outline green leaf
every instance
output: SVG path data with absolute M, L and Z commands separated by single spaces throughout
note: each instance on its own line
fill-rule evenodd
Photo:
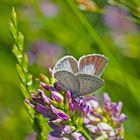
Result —
M 24 37 L 22 33 L 20 31 L 18 34 L 18 46 L 20 51 L 23 52 L 24 46 Z
M 33 89 L 32 90 L 33 86 L 32 88 L 33 83 L 32 76 L 33 75 L 29 74 L 28 73 L 27 82 L 28 89 L 31 93 Z
M 16 13 L 14 7 L 12 9 L 12 21 L 14 25 L 15 28 L 17 28 L 17 18 Z
M 46 125 L 46 120 L 47 122 L 46 117 L 45 119 L 42 115 L 40 116 L 39 117 L 40 121 L 40 125 L 42 129 L 41 132 L 42 130 L 41 134 L 42 140 L 47 140 L 47 136 L 48 138 L 47 133 L 48 132 L 51 130 L 49 126 L 48 125 L 47 123 Z
M 16 57 L 20 65 L 22 64 L 22 59 L 23 55 L 21 53 L 18 49 L 16 45 L 14 43 L 12 51 Z
M 17 67 L 17 71 L 22 82 L 22 83 L 26 84 L 26 76 L 23 71 L 19 64 L 17 64 L 16 67 Z
M 76 122 L 77 128 L 80 129 L 81 125 L 82 127 L 83 121 L 83 117 L 82 116 L 80 117 L 75 120 Z
M 31 118 L 31 123 L 33 123 L 34 116 L 35 112 L 33 108 L 26 102 L 26 101 L 25 99 L 24 104 Z
M 47 78 L 44 74 L 40 73 L 41 80 L 44 80 L 42 81 L 49 84 L 50 80 L 49 82 L 48 76 Z
M 29 94 L 27 90 L 25 85 L 21 83 L 21 86 L 20 87 L 23 94 L 25 98 L 29 98 Z
M 9 23 L 10 27 L 10 30 L 15 41 L 16 43 L 17 39 L 17 32 L 16 28 L 15 28 L 13 23 L 11 22 Z
M 25 55 L 24 53 L 23 58 L 22 66 L 26 74 L 28 71 L 28 58 L 26 54 Z

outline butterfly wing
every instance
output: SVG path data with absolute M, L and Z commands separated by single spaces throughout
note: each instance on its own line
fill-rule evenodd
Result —
M 78 65 L 79 69 L 79 73 L 90 74 L 90 75 L 94 75 L 98 77 L 102 74 L 106 65 L 108 61 L 108 60 L 105 56 L 98 54 L 90 54 L 92 55 L 87 55 L 80 58 L 79 61 Z
M 100 78 L 90 75 L 86 74 L 77 74 L 77 76 L 79 87 L 79 92 L 78 90 L 79 96 L 80 96 L 91 93 L 97 90 L 98 89 L 103 85 L 104 81 Z
M 54 76 L 60 84 L 65 90 L 69 90 L 73 93 L 76 93 L 78 89 L 78 84 L 77 77 L 73 74 L 71 72 L 65 71 L 61 70 L 63 71 L 56 71 L 58 72 L 54 73 Z
M 78 71 L 78 64 L 76 59 L 72 56 L 65 56 L 59 60 L 56 64 L 53 70 L 53 75 L 58 71 L 62 71 L 62 70 L 71 72 L 72 73 L 76 74 Z

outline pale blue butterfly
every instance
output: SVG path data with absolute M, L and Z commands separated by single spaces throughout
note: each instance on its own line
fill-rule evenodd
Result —
M 106 65 L 108 61 L 108 59 L 104 56 L 100 54 L 90 54 L 80 57 L 79 61 L 78 61 L 72 56 L 65 56 L 58 61 L 53 69 L 53 75 L 54 77 L 60 84 L 65 90 L 70 90 L 72 93 L 73 97 L 80 96 L 94 92 L 102 86 L 104 82 L 100 77 L 103 72 Z

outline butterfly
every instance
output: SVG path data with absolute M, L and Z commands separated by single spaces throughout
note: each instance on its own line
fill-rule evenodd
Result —
M 108 61 L 108 60 L 104 55 L 98 54 L 91 54 L 87 55 L 80 57 L 79 61 L 78 61 L 72 56 L 67 55 L 67 56 L 62 57 L 56 64 L 53 69 L 53 73 L 52 71 L 54 77 L 59 83 L 62 87 L 62 88 L 66 90 L 70 90 L 72 92 L 72 96 L 74 97 L 79 96 L 77 97 L 82 96 L 93 92 L 100 88 L 103 85 L 104 81 L 100 77 L 104 70 Z

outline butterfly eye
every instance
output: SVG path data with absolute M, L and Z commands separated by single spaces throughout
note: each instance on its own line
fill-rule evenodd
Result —
M 85 97 L 81 96 L 80 99 L 83 99 Z

